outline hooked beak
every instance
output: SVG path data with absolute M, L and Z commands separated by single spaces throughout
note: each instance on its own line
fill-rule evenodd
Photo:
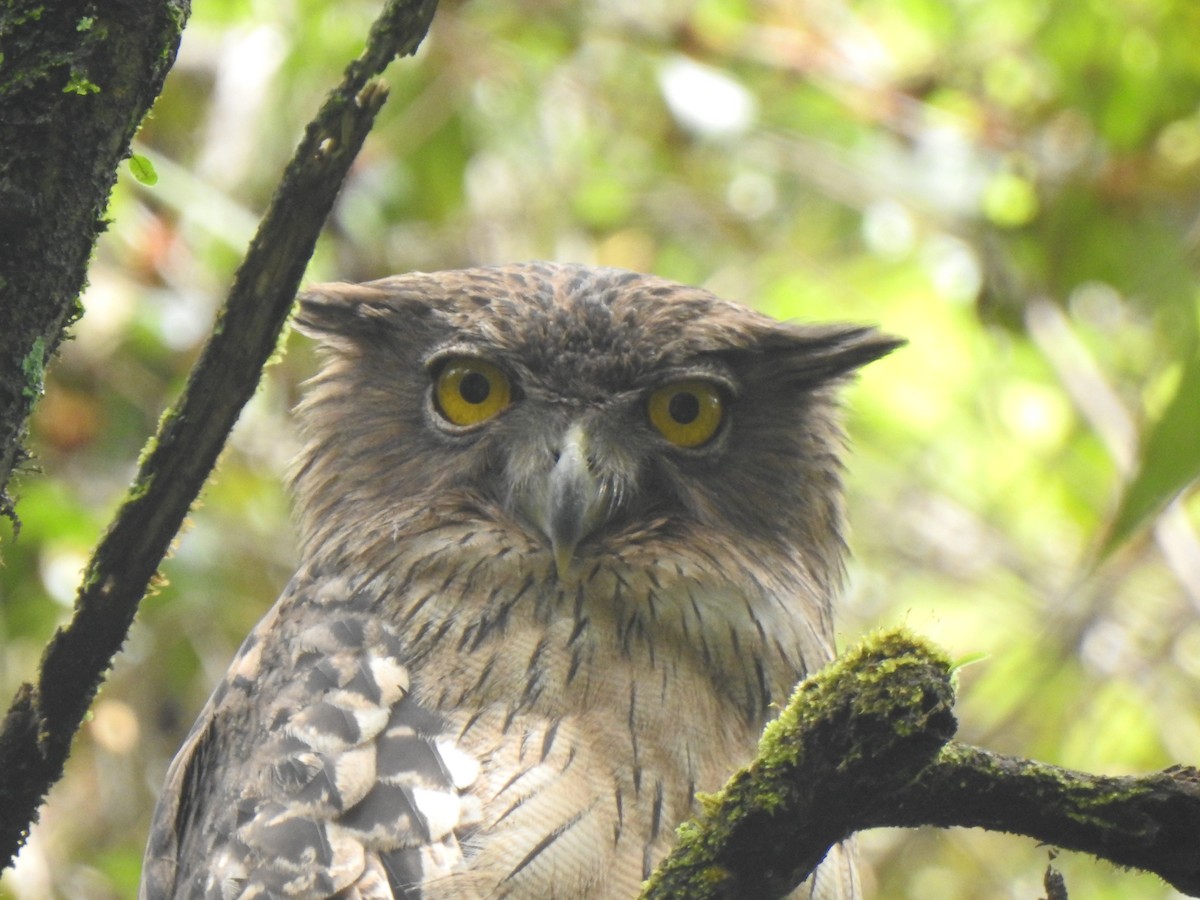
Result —
M 572 566 L 577 545 L 603 520 L 606 506 L 600 484 L 591 471 L 588 462 L 586 436 L 582 427 L 575 423 L 566 433 L 557 461 L 547 477 L 542 506 L 538 511 L 539 525 L 550 542 L 557 574 L 561 580 L 568 575 Z

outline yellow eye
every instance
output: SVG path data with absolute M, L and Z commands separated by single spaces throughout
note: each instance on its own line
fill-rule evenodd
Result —
M 655 390 L 649 397 L 648 410 L 651 423 L 667 440 L 678 446 L 688 448 L 700 446 L 712 438 L 722 421 L 723 407 L 721 395 L 716 386 L 708 382 L 697 380 L 688 380 L 670 384 Z
M 463 357 L 449 360 L 437 375 L 434 390 L 437 409 L 453 425 L 466 427 L 480 424 L 492 418 L 510 405 L 511 389 L 507 376 L 495 365 L 476 358 Z

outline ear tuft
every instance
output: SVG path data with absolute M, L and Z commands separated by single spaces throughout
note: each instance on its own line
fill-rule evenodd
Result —
M 766 350 L 777 357 L 785 359 L 785 372 L 798 387 L 814 387 L 841 379 L 869 363 L 881 358 L 907 343 L 906 340 L 886 334 L 871 326 L 837 325 L 788 325 L 763 343 Z
M 330 283 L 314 285 L 299 294 L 297 310 L 293 322 L 296 329 L 305 336 L 324 341 L 339 337 L 353 338 L 377 329 L 381 316 L 387 309 L 387 293 L 364 284 Z

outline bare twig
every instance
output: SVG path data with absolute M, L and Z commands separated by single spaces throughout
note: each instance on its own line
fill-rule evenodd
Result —
M 315 241 L 343 180 L 385 98 L 386 88 L 373 80 L 397 54 L 410 54 L 424 37 L 436 5 L 435 0 L 390 0 L 373 26 L 364 53 L 348 67 L 342 84 L 329 95 L 298 147 L 242 265 L 210 339 L 178 402 L 164 415 L 126 499 L 89 563 L 70 624 L 56 632 L 42 658 L 36 686 L 25 683 L 18 691 L 0 732 L 0 851 L 8 862 L 16 856 L 45 792 L 61 774 L 72 739 L 113 658 L 123 642 L 143 594 L 214 463 L 243 405 L 253 393 L 263 366 L 273 352 Z

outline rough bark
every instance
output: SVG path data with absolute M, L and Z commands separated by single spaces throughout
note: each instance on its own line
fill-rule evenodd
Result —
M 1111 777 L 1078 772 L 1026 759 L 999 754 L 951 741 L 913 784 L 867 814 L 878 825 L 912 826 L 917 825 L 976 827 L 1024 835 L 1060 848 L 1085 852 L 1120 865 L 1156 873 L 1182 893 L 1200 897 L 1200 770 L 1182 765 L 1142 776 Z
M 42 373 L 69 326 L 81 313 L 78 302 L 92 248 L 105 223 L 103 216 L 120 161 L 128 156 L 131 139 L 158 94 L 174 58 L 190 8 L 188 0 L 128 0 L 113 2 L 10 0 L 0 11 L 0 315 L 0 515 L 16 519 L 8 488 L 15 468 L 26 458 L 23 442 L 31 409 L 42 391 Z

